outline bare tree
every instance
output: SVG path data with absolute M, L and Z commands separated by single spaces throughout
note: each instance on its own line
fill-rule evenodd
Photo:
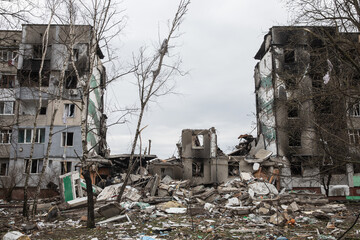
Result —
M 43 81 L 43 71 L 45 59 L 47 52 L 48 48 L 49 36 L 50 26 L 56 10 L 58 4 L 54 3 L 49 10 L 52 11 L 46 28 L 42 40 L 42 53 L 40 66 L 39 71 L 39 84 L 38 89 L 39 93 L 38 106 L 34 118 L 33 133 L 30 152 L 29 158 L 27 161 L 26 170 L 26 174 L 24 188 L 23 217 L 29 217 L 28 208 L 28 186 L 33 155 L 35 147 L 36 139 L 41 134 L 37 134 L 37 119 L 40 113 L 42 106 L 42 95 L 43 89 L 42 91 Z M 51 141 L 49 141 L 47 155 L 45 158 L 46 159 L 46 163 L 41 172 L 45 171 L 47 164 L 48 156 L 51 145 Z M 40 184 L 43 174 L 41 174 L 37 188 L 40 192 Z M 38 192 L 36 195 L 36 200 L 34 204 L 35 209 L 33 209 L 33 213 L 37 212 L 36 211 L 36 207 Z M 55 117 L 54 113 L 52 117 Z M 53 119 L 52 122 L 53 124 Z M 56 111 L 55 112 L 56 115 Z
M 146 48 L 141 48 L 140 51 L 139 56 L 134 57 L 134 66 L 136 66 L 135 76 L 137 85 L 140 104 L 140 112 L 138 118 L 135 134 L 132 145 L 128 170 L 118 196 L 117 200 L 121 201 L 122 196 L 128 181 L 131 172 L 132 172 L 135 165 L 134 159 L 134 155 L 139 136 L 141 133 L 142 126 L 141 126 L 144 113 L 150 102 L 155 100 L 155 98 L 165 95 L 171 92 L 174 87 L 170 85 L 170 80 L 175 73 L 180 73 L 179 66 L 180 62 L 178 61 L 172 64 L 166 63 L 166 56 L 169 56 L 169 51 L 173 46 L 169 44 L 173 39 L 179 36 L 177 33 L 182 23 L 187 12 L 190 1 L 188 0 L 181 0 L 174 17 L 170 25 L 168 34 L 162 42 L 152 57 L 148 57 L 146 53 Z
M 36 6 L 32 1 L 26 0 L 17 0 L 11 1 L 5 0 L 1 0 L 0 3 L 0 23 L 3 27 L 7 26 L 11 28 L 16 28 L 20 25 L 19 24 L 23 23 L 27 21 L 29 16 L 32 15 L 31 12 Z
M 7 201 L 11 201 L 12 197 L 13 190 L 21 183 L 24 177 L 23 171 L 22 167 L 20 167 L 18 166 L 14 165 L 9 168 L 6 176 L 0 176 L 0 183 L 3 190 L 4 196 Z
M 110 0 L 102 0 L 80 1 L 79 6 L 75 5 L 75 1 L 68 0 L 70 35 L 69 43 L 70 55 L 70 63 L 74 70 L 77 79 L 82 83 L 81 87 L 82 97 L 81 102 L 79 107 L 81 112 L 81 128 L 82 150 L 82 155 L 80 159 L 82 166 L 82 174 L 86 182 L 88 214 L 87 228 L 95 228 L 94 209 L 94 204 L 91 178 L 90 174 L 92 167 L 92 162 L 87 160 L 97 154 L 105 154 L 98 144 L 93 145 L 89 144 L 88 137 L 90 133 L 97 135 L 101 138 L 104 138 L 101 127 L 94 125 L 89 114 L 92 114 L 89 109 L 96 106 L 90 102 L 90 98 L 95 92 L 100 90 L 106 86 L 106 82 L 102 83 L 94 84 L 94 75 L 98 73 L 101 64 L 99 52 L 101 47 L 102 42 L 107 50 L 110 42 L 122 29 L 115 26 L 122 26 L 123 19 L 118 12 L 114 7 L 117 5 Z M 89 48 L 89 72 L 86 76 L 82 76 L 76 63 L 74 54 L 72 50 L 76 44 L 75 31 L 76 14 L 80 14 L 84 21 L 92 26 Z M 121 74 L 110 79 L 114 80 L 123 74 Z M 112 18 L 114 22 L 110 20 Z

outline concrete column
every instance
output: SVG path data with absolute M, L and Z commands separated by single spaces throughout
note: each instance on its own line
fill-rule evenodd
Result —
M 346 171 L 348 182 L 349 187 L 354 187 L 354 182 L 353 178 L 354 172 L 353 164 L 351 163 L 347 163 L 346 166 Z

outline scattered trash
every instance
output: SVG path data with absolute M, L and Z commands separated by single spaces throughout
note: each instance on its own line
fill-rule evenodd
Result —
M 3 236 L 3 240 L 30 240 L 30 238 L 26 235 L 25 235 L 22 233 L 18 231 L 12 231 L 7 233 Z

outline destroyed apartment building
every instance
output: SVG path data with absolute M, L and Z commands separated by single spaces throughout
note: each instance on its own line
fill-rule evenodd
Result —
M 35 140 L 30 169 L 30 190 L 38 181 L 39 174 L 42 169 L 48 143 L 52 116 L 57 107 L 57 111 L 54 119 L 52 142 L 50 150 L 48 167 L 46 171 L 45 181 L 41 187 L 43 196 L 58 194 L 47 187 L 48 183 L 58 185 L 59 175 L 74 171 L 82 156 L 81 133 L 81 113 L 80 108 L 83 95 L 81 82 L 91 80 L 89 98 L 86 104 L 89 130 L 86 134 L 91 157 L 96 156 L 100 161 L 106 152 L 106 129 L 103 100 L 106 76 L 105 69 L 101 62 L 103 55 L 98 46 L 95 51 L 95 65 L 90 70 L 90 53 L 92 27 L 88 25 L 75 25 L 72 30 L 75 34 L 70 34 L 71 30 L 69 25 L 50 25 L 48 41 L 45 49 L 43 43 L 47 25 L 33 24 L 24 24 L 21 31 L 0 31 L 1 39 L 0 54 L 0 122 L 1 133 L 0 148 L 0 183 L 4 189 L 11 179 L 15 181 L 16 187 L 12 194 L 14 198 L 22 199 L 22 191 L 18 191 L 24 184 L 24 173 L 27 166 L 33 140 Z M 76 73 L 72 63 L 71 56 L 78 72 Z M 64 73 L 64 81 L 59 80 Z M 34 122 L 36 122 L 36 130 L 34 133 Z M 70 45 L 70 39 L 75 42 Z M 41 70 L 41 85 L 39 79 Z
M 331 196 L 341 196 L 350 199 L 357 199 L 360 194 L 360 166 L 359 162 L 360 111 L 358 74 L 356 70 L 340 61 L 341 55 L 336 49 L 329 44 L 329 36 L 348 52 L 356 52 L 350 50 L 359 47 L 359 35 L 355 33 L 342 33 L 333 27 L 301 27 L 275 26 L 264 36 L 264 40 L 255 57 L 259 61 L 255 68 L 255 82 L 257 129 L 257 144 L 269 151 L 277 158 L 286 164 L 280 171 L 281 179 L 281 187 L 288 189 L 307 189 L 325 193 Z M 350 56 L 356 60 L 360 56 Z
M 55 145 L 51 151 L 49 172 L 59 168 L 50 180 L 59 186 L 60 197 L 43 199 L 33 222 L 26 221 L 16 209 L 18 201 L 0 201 L 0 216 L 7 216 L 2 223 L 4 237 L 19 236 L 44 237 L 71 234 L 70 238 L 114 239 L 265 239 L 340 239 L 347 234 L 359 240 L 360 230 L 349 232 L 359 218 L 353 214 L 358 207 L 329 203 L 330 199 L 322 193 L 335 198 L 359 199 L 360 181 L 357 146 L 360 142 L 360 107 L 353 81 L 350 87 L 335 91 L 358 76 L 337 62 L 337 55 L 331 55 L 320 34 L 335 36 L 340 33 L 333 27 L 272 27 L 255 57 L 259 61 L 255 68 L 255 91 L 257 112 L 257 136 L 243 134 L 238 137 L 239 142 L 232 152 L 226 154 L 218 146 L 216 129 L 184 129 L 181 133 L 181 141 L 177 143 L 178 157 L 161 159 L 150 153 L 151 143 L 138 154 L 106 154 L 106 147 L 102 96 L 104 89 L 105 70 L 99 61 L 93 79 L 93 87 L 99 91 L 90 98 L 88 109 L 96 133 L 87 136 L 89 149 L 93 149 L 89 162 L 96 163 L 91 171 L 95 204 L 92 210 L 88 204 L 87 188 L 81 176 L 81 165 L 74 153 L 79 152 L 81 157 L 79 113 L 76 107 L 68 106 L 78 101 L 81 96 L 81 88 L 71 88 L 79 85 L 78 79 L 70 77 L 60 101 L 64 108 L 57 115 L 54 138 Z M 41 165 L 49 129 L 47 116 L 52 108 L 59 75 L 58 63 L 66 60 L 55 54 L 64 51 L 62 32 L 67 30 L 67 26 L 53 26 L 47 69 L 48 81 L 41 92 L 31 85 L 37 78 L 24 78 L 31 69 L 40 70 L 35 62 L 33 45 L 44 26 L 24 25 L 22 32 L 18 32 L 19 47 L 13 46 L 16 41 L 9 41 L 16 54 L 7 54 L 7 58 L 15 56 L 14 60 L 3 62 L 3 66 L 9 67 L 14 79 L 14 84 L 2 89 L 2 101 L 13 102 L 12 112 L 4 106 L 3 111 L 8 119 L 8 137 L 2 137 L 2 141 L 8 140 L 7 145 L 3 143 L 0 147 L 8 147 L 9 154 L 2 158 L 6 171 L 2 170 L 0 178 L 8 177 L 12 166 L 20 166 L 23 173 L 30 147 L 32 125 L 36 103 L 42 97 L 46 114 L 39 114 L 38 130 L 35 147 L 35 165 L 31 168 L 34 178 Z M 86 80 L 88 58 L 86 40 L 84 36 L 84 45 L 79 43 L 77 50 L 73 49 L 77 57 L 77 64 L 84 66 L 83 73 Z M 90 211 L 95 211 L 96 230 L 90 232 L 82 230 L 91 215 Z M 351 43 L 358 44 L 357 36 L 353 34 L 341 34 Z M 68 66 L 66 73 L 71 74 L 72 67 Z M 349 223 L 355 220 L 354 224 L 349 229 Z M 6 96 L 5 91 L 15 94 Z M 88 26 L 78 26 L 90 30 Z M 96 101 L 97 108 L 91 106 Z M 100 48 L 97 53 L 101 59 Z

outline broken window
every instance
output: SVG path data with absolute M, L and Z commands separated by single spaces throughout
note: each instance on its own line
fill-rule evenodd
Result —
M 192 176 L 195 177 L 203 177 L 204 175 L 204 164 L 203 162 L 199 162 L 193 161 L 192 166 Z
M 0 88 L 14 88 L 15 82 L 15 75 L 2 75 L 1 77 L 0 84 Z
M 37 71 L 19 71 L 18 73 L 18 77 L 20 85 L 20 87 L 39 87 L 39 72 Z M 50 72 L 48 71 L 44 71 L 43 73 L 42 71 L 42 76 L 41 87 L 47 87 L 49 86 L 49 82 Z
M 65 88 L 68 89 L 76 89 L 77 87 L 77 79 L 76 75 L 72 74 L 68 74 L 66 75 L 65 84 Z
M 39 173 L 42 171 L 43 164 L 43 160 L 41 159 L 32 159 L 30 169 L 30 173 L 34 174 Z M 25 160 L 25 173 L 29 163 L 29 159 L 25 159 L 24 162 Z
M 33 45 L 33 58 L 42 58 L 43 53 L 43 49 L 42 45 Z
M 63 132 L 62 135 L 62 146 L 73 146 L 73 137 L 74 133 L 72 132 Z
M 79 55 L 79 49 L 73 49 L 73 58 L 75 62 L 78 61 Z
M 68 161 L 63 161 L 61 164 L 61 175 L 65 174 L 69 172 L 71 172 L 72 164 L 72 162 Z
M 360 129 L 349 129 L 348 131 L 349 139 L 349 143 L 353 145 L 359 145 L 360 143 Z
M 291 131 L 288 136 L 289 136 L 289 146 L 292 147 L 301 147 L 301 131 L 297 131 L 296 129 L 295 131 L 289 130 Z
M 229 159 L 228 166 L 228 176 L 239 176 L 240 172 L 239 171 L 240 167 L 239 166 L 240 163 L 237 161 L 230 161 Z
M 359 117 L 360 115 L 360 103 L 359 101 L 355 101 L 349 104 L 349 115 L 352 117 Z
M 284 55 L 284 63 L 286 64 L 290 64 L 295 62 L 295 51 L 293 50 L 285 50 Z
M 7 144 L 11 143 L 12 130 L 1 130 L 0 133 L 0 138 L 1 136 L 0 143 L 1 144 Z
M 12 101 L 1 101 L 0 104 L 0 115 L 13 115 L 14 113 L 14 102 Z
M 292 177 L 293 176 L 302 176 L 302 166 L 301 161 L 297 158 L 293 159 L 292 159 L 290 167 Z
M 39 114 L 42 115 L 46 115 L 46 113 L 47 107 L 41 107 L 40 110 Z
M 299 105 L 295 102 L 290 102 L 290 104 L 288 106 L 288 118 L 298 118 L 299 116 Z
M 327 60 L 328 60 L 321 52 L 319 53 L 315 53 L 310 56 L 310 66 L 309 75 L 312 80 L 312 84 L 313 88 L 320 88 L 322 87 L 324 82 L 323 78 L 327 72 L 329 68 Z
M 8 174 L 8 167 L 9 161 L 7 160 L 4 161 L 3 159 L 1 162 L 0 160 L 0 176 L 7 176 Z
M 204 146 L 204 135 L 202 134 L 193 134 L 192 139 L 192 148 L 203 148 Z
M 65 104 L 65 116 L 68 117 L 72 118 L 76 115 L 74 114 L 75 112 L 75 104 Z

